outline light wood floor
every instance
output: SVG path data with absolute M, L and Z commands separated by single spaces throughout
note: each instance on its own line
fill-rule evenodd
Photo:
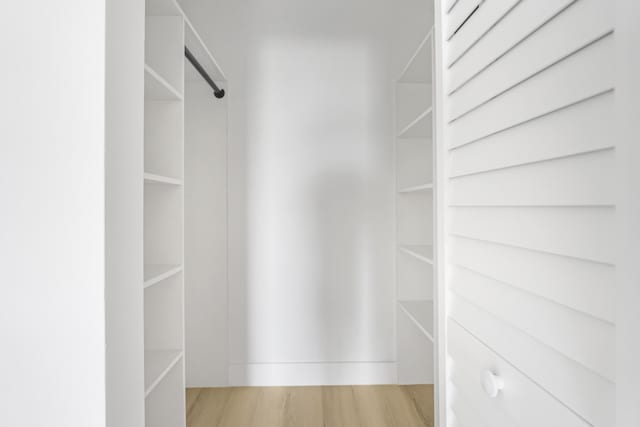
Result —
M 254 387 L 187 389 L 187 427 L 359 427 L 433 427 L 433 385 L 404 386 L 386 385 L 381 386 L 295 387 Z

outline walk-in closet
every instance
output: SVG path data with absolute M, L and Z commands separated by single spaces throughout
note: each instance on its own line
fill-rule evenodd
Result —
M 639 5 L 632 0 L 26 0 L 7 3 L 0 39 L 3 119 L 0 123 L 0 191 L 3 195 L 0 252 L 4 274 L 0 294 L 0 427 L 640 427 L 640 309 L 640 148 Z
M 242 38 L 219 38 L 230 27 L 221 22 L 211 27 L 203 17 L 230 13 L 229 5 L 214 8 L 213 2 L 147 0 L 145 11 L 144 200 L 144 320 L 145 424 L 162 426 L 259 423 L 259 410 L 233 414 L 233 408 L 212 415 L 210 405 L 231 406 L 240 396 L 258 406 L 283 403 L 294 395 L 276 392 L 266 387 L 287 386 L 320 408 L 327 423 L 334 415 L 331 407 L 344 405 L 358 423 L 357 405 L 373 399 L 404 404 L 411 411 L 406 422 L 433 425 L 435 256 L 433 36 L 434 10 L 431 1 L 415 1 L 393 15 L 390 21 L 406 21 L 409 14 L 417 14 L 409 28 L 395 33 L 390 25 L 377 27 L 391 10 L 380 1 L 363 14 L 362 4 L 343 5 L 345 17 L 333 20 L 335 35 L 321 25 L 315 13 L 329 13 L 330 5 L 313 6 L 317 11 L 300 11 L 300 23 L 285 20 L 295 2 L 272 7 L 256 4 L 257 11 L 242 10 L 244 23 L 253 29 Z M 246 52 L 223 71 L 215 53 L 233 50 Z M 315 399 L 308 386 L 334 387 Z M 372 110 L 362 103 L 373 96 Z M 384 389 L 393 383 L 410 387 Z

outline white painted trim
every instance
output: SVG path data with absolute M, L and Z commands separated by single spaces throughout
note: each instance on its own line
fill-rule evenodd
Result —
M 434 25 L 432 38 L 433 46 L 433 68 L 432 75 L 433 89 L 432 93 L 434 110 L 433 119 L 434 187 L 433 191 L 434 219 L 434 273 L 435 277 L 433 290 L 434 308 L 434 385 L 435 402 L 434 427 L 444 427 L 448 426 L 447 396 L 447 368 L 446 289 L 447 271 L 445 237 L 447 233 L 447 202 L 445 193 L 448 159 L 448 155 L 444 121 L 444 86 L 445 88 L 443 26 L 444 16 L 456 6 L 457 0 L 447 8 L 442 0 L 434 2 Z
M 393 143 L 394 147 L 393 152 L 393 175 L 394 179 L 393 186 L 393 199 L 394 203 L 393 212 L 393 240 L 397 247 L 399 243 L 398 234 L 399 226 L 398 199 L 397 199 L 399 187 L 398 182 L 398 143 L 403 140 L 397 137 L 396 130 L 398 127 L 398 95 L 397 90 L 399 81 L 395 80 L 392 83 L 391 94 L 392 92 L 392 115 Z M 397 304 L 393 304 L 393 357 L 396 361 L 398 357 L 398 318 L 399 312 Z M 398 271 L 398 251 L 394 251 L 393 260 L 393 276 L 395 284 L 393 292 L 394 302 L 397 301 L 400 294 L 399 290 Z M 397 380 L 397 366 L 396 364 L 395 372 L 396 382 Z
M 640 249 L 640 200 L 638 196 L 640 189 L 640 149 L 638 142 L 640 135 L 640 125 L 637 119 L 637 112 L 640 105 L 640 82 L 637 77 L 640 67 L 640 59 L 637 54 L 637 46 L 640 41 L 640 30 L 637 24 L 640 14 L 640 4 L 635 0 L 619 0 L 609 6 L 616 8 L 615 36 L 616 40 L 616 103 L 617 129 L 613 131 L 612 139 L 616 140 L 617 172 L 617 199 L 616 203 L 617 217 L 618 250 L 616 274 L 617 309 L 616 330 L 616 427 L 630 427 L 640 425 L 640 394 L 637 389 L 640 382 L 640 336 L 637 329 L 640 324 L 640 312 L 637 308 L 637 303 L 640 298 L 640 265 L 637 260 Z
M 327 363 L 276 363 L 254 364 L 230 364 L 229 369 L 229 381 L 231 386 L 298 386 L 321 385 L 356 385 L 379 384 L 395 384 L 397 379 L 395 362 L 331 362 Z
M 106 94 L 105 192 L 105 208 L 106 220 L 104 232 L 106 237 L 105 309 L 106 339 L 103 350 L 106 355 L 106 427 L 142 427 L 145 419 L 144 388 L 144 294 L 141 284 L 144 280 L 143 263 L 144 204 L 143 183 L 144 153 L 144 74 L 140 72 L 144 68 L 145 34 L 145 0 L 111 0 L 103 4 L 106 8 L 106 77 L 104 90 Z M 79 424 L 92 425 L 87 419 L 72 414 Z M 50 426 L 52 417 L 48 413 Z

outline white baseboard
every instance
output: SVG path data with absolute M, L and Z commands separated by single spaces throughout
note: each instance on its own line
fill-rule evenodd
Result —
M 286 363 L 264 364 L 233 364 L 229 366 L 229 382 L 231 386 L 301 386 L 324 385 L 356 385 L 379 384 L 395 384 L 397 380 L 395 362 L 342 362 L 338 363 Z

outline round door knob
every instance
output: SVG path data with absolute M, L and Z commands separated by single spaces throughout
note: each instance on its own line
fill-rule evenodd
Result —
M 484 390 L 485 390 L 489 397 L 493 398 L 497 397 L 499 393 L 504 387 L 504 380 L 496 375 L 492 372 L 488 370 L 484 372 L 482 380 Z

